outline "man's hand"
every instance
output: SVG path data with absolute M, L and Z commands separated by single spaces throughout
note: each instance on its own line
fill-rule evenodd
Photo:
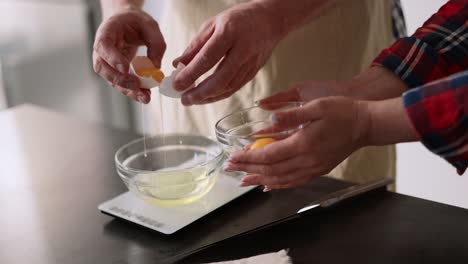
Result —
M 181 62 L 188 66 L 178 74 L 174 84 L 176 90 L 182 91 L 188 88 L 202 75 L 218 64 L 213 74 L 205 79 L 200 84 L 184 93 L 182 99 L 183 105 L 204 104 L 220 100 L 228 97 L 234 93 L 253 78 L 258 71 L 267 61 L 275 47 L 283 36 L 275 26 L 275 17 L 262 6 L 254 2 L 249 2 L 234 6 L 204 23 L 200 31 L 192 41 L 182 56 L 174 60 L 174 66 Z
M 150 90 L 141 88 L 139 80 L 136 76 L 129 74 L 129 64 L 135 55 L 138 46 L 142 45 L 146 45 L 148 49 L 147 55 L 156 67 L 160 67 L 162 58 L 166 48 L 166 45 L 157 23 L 153 18 L 141 10 L 134 8 L 126 8 L 118 11 L 103 21 L 97 31 L 94 45 L 93 58 L 93 64 L 95 72 L 105 79 L 111 86 L 125 95 L 144 104 L 150 102 Z

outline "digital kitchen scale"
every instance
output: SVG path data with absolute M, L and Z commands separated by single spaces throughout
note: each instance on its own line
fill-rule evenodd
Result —
M 101 212 L 115 217 L 120 218 L 165 234 L 172 234 L 192 223 L 213 211 L 235 199 L 252 190 L 256 187 L 240 187 L 241 182 L 238 178 L 224 173 L 220 173 L 213 187 L 205 196 L 194 202 L 188 204 L 168 207 L 148 203 L 129 191 L 99 205 L 98 208 Z

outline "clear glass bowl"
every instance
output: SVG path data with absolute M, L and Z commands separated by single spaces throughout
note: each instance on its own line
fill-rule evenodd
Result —
M 272 115 L 277 112 L 304 106 L 305 102 L 288 102 L 286 103 L 276 103 L 250 107 L 230 114 L 224 117 L 217 122 L 215 128 L 217 140 L 228 154 L 243 149 L 252 144 L 257 140 L 264 138 L 267 138 L 277 140 L 285 138 L 302 128 L 304 124 L 285 130 L 282 130 L 274 126 L 272 122 Z
M 148 202 L 165 206 L 185 204 L 195 201 L 205 195 L 214 185 L 223 157 L 223 151 L 218 143 L 204 136 L 184 134 L 169 134 L 167 135 L 159 135 L 135 140 L 121 147 L 115 154 L 115 161 L 118 173 L 129 190 Z

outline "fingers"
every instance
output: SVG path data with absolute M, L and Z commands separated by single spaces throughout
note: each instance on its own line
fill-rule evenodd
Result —
M 96 34 L 96 39 L 94 49 L 99 55 L 102 58 L 112 67 L 123 73 L 127 73 L 131 57 L 125 52 L 125 48 L 129 46 L 135 47 L 144 44 L 148 47 L 148 56 L 156 67 L 160 68 L 162 58 L 166 48 L 166 44 L 158 26 L 157 22 L 145 13 L 141 12 L 130 12 L 115 18 L 109 19 L 100 26 Z
M 313 178 L 318 176 L 311 174 L 305 170 L 298 170 L 287 174 L 271 176 L 267 176 L 255 174 L 248 175 L 242 178 L 242 186 L 263 185 L 268 186 L 269 189 L 288 188 L 297 186 L 309 182 Z
M 176 67 L 181 61 L 184 65 L 188 65 L 205 44 L 210 38 L 212 35 L 214 31 L 214 27 L 212 22 L 212 20 L 202 26 L 200 31 L 191 42 L 187 48 L 181 56 L 177 58 L 173 61 L 173 66 Z
M 196 103 L 197 105 L 201 105 L 213 103 L 227 98 L 229 97 L 237 91 L 231 90 L 227 90 L 226 92 L 220 95 L 206 99 L 206 100 Z M 191 103 L 187 103 L 187 101 L 185 101 L 185 105 L 183 99 L 182 102 L 184 105 L 188 106 L 192 105 Z
M 333 95 L 335 93 L 333 91 L 337 89 L 336 87 L 340 85 L 335 81 L 332 82 L 328 81 L 305 81 L 297 84 L 285 91 L 280 92 L 274 95 L 261 100 L 257 104 L 264 109 L 268 109 L 273 110 L 282 107 L 282 102 L 303 101 L 308 101 Z
M 125 56 L 121 53 L 110 39 L 106 38 L 98 38 L 94 46 L 94 50 L 99 56 L 102 59 L 110 66 L 115 69 L 117 69 L 120 73 L 124 74 L 128 72 L 129 66 L 129 62 Z
M 179 91 L 183 91 L 189 87 L 202 75 L 208 71 L 216 65 L 224 56 L 231 47 L 226 39 L 224 39 L 221 35 L 215 32 L 211 37 L 195 56 L 191 62 L 179 73 L 174 81 L 174 88 Z
M 137 77 L 126 73 L 121 73 L 111 66 L 94 51 L 93 58 L 93 64 L 95 72 L 113 85 L 111 86 L 118 86 L 122 87 L 126 89 L 135 90 L 140 88 L 140 83 Z
M 291 135 L 293 136 L 272 143 L 262 148 L 253 150 L 244 150 L 233 153 L 230 157 L 230 163 L 240 163 L 263 164 L 271 164 L 280 162 L 291 158 L 296 155 L 298 146 L 297 145 L 297 135 Z
M 133 92 L 135 93 L 135 97 L 130 97 L 134 100 L 144 104 L 148 104 L 150 102 L 151 98 L 151 90 L 149 89 L 142 88 L 137 92 Z
M 166 49 L 166 44 L 157 22 L 151 19 L 152 20 L 146 20 L 144 25 L 142 25 L 141 30 L 141 36 L 143 41 L 147 47 L 147 55 L 153 63 L 156 68 L 161 68 L 161 62 Z
M 191 89 L 183 94 L 182 99 L 182 103 L 187 106 L 189 105 L 198 104 L 208 99 L 216 97 L 225 93 L 228 84 L 234 76 L 234 71 L 237 70 L 228 64 L 232 64 L 232 60 L 229 59 L 229 55 L 228 54 L 218 66 L 211 76 L 208 77 L 199 84 L 195 88 Z
M 249 174 L 259 174 L 265 176 L 281 175 L 290 173 L 298 168 L 303 167 L 308 162 L 301 156 L 297 156 L 282 161 L 277 163 L 267 164 L 243 163 L 229 163 L 226 169 L 226 171 L 230 172 L 239 171 L 245 172 Z
M 318 119 L 321 117 L 321 112 L 318 108 L 316 102 L 312 102 L 300 107 L 296 107 L 292 109 L 274 113 L 272 118 L 274 123 L 275 127 L 279 127 L 284 129 L 289 128 L 297 127 L 302 124 L 305 124 Z
M 229 97 L 239 90 L 240 89 L 250 81 L 252 80 L 256 73 L 257 72 L 255 66 L 252 64 L 247 63 L 240 67 L 240 68 L 239 72 L 235 74 L 231 81 L 225 89 L 226 91 L 222 94 L 211 99 L 214 101 L 218 101 Z M 209 102 L 203 102 L 200 104 L 204 104 Z
M 148 104 L 150 102 L 151 96 L 151 90 L 142 88 L 138 90 L 132 90 L 128 89 L 118 86 L 114 86 L 109 82 L 108 82 L 113 88 L 120 92 L 124 95 L 136 101 L 144 104 Z
M 271 96 L 258 101 L 257 104 L 261 107 L 268 110 L 274 110 L 283 107 L 284 105 L 279 103 L 286 102 L 292 102 L 301 101 L 301 97 L 299 91 L 297 87 L 293 87 L 289 89 L 288 90 L 279 92 Z
M 246 84 L 253 76 L 254 66 L 249 64 L 239 65 L 237 61 L 232 57 L 236 58 L 235 53 L 229 53 L 214 73 L 197 86 L 184 94 L 182 98 L 182 102 L 184 105 L 188 105 L 199 104 L 197 105 L 212 103 L 227 98 L 233 94 Z
M 166 47 L 165 43 L 157 23 L 148 15 L 141 11 L 131 11 L 119 14 L 106 20 L 99 28 L 96 37 L 93 54 L 93 64 L 95 72 L 105 79 L 111 86 L 125 95 L 144 104 L 150 101 L 150 90 L 140 88 L 140 81 L 135 75 L 128 74 L 130 59 L 134 56 L 137 46 L 144 44 L 148 47 L 148 56 L 152 61 L 155 66 L 160 67 L 162 57 Z
M 94 70 L 108 82 L 108 84 L 118 91 L 136 101 L 147 104 L 150 100 L 151 90 L 147 89 L 140 88 L 139 80 L 135 76 L 127 74 L 123 74 L 117 71 L 111 67 L 102 59 L 96 54 L 93 55 L 94 65 Z

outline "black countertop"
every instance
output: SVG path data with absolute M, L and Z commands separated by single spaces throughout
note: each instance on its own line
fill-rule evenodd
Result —
M 155 239 L 159 234 L 99 213 L 96 205 L 125 191 L 125 187 L 117 176 L 113 164 L 113 154 L 119 146 L 137 136 L 131 133 L 120 131 L 81 121 L 62 114 L 28 105 L 0 112 L 0 263 L 48 263 L 158 263 Z M 375 193 L 298 219 L 219 243 L 181 260 L 180 263 L 198 263 L 240 258 L 287 248 L 295 263 L 468 263 L 468 210 L 384 191 Z M 344 185 L 340 181 L 320 180 L 328 184 Z

